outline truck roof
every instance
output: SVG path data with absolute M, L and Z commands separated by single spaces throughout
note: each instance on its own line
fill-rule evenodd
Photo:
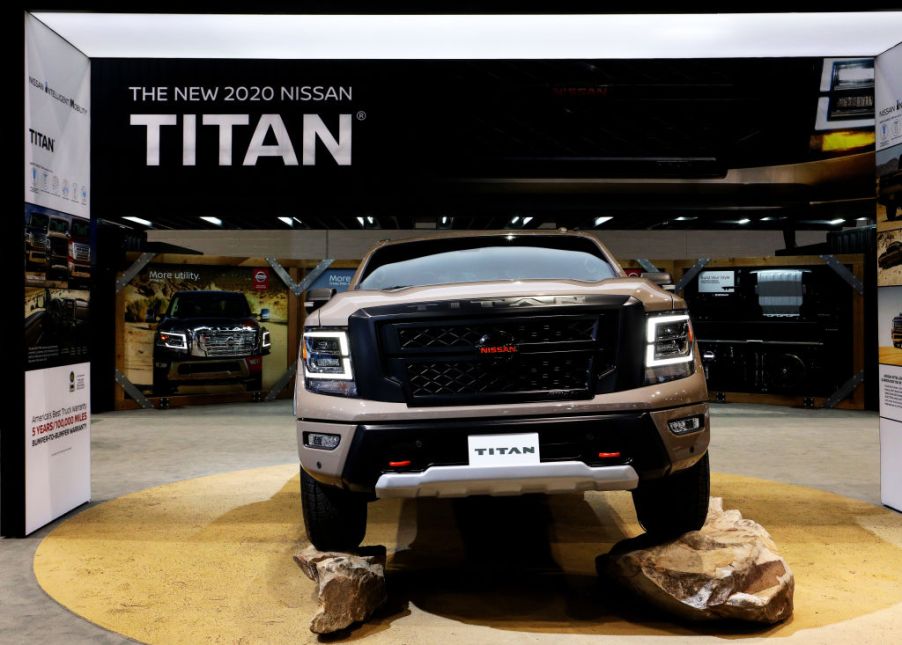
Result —
M 590 243 L 611 266 L 616 274 L 623 276 L 622 271 L 613 256 L 596 235 L 591 232 L 577 231 L 570 231 L 566 229 L 534 229 L 529 230 L 453 231 L 445 231 L 415 237 L 380 241 L 366 253 L 350 283 L 349 289 L 354 290 L 359 282 L 370 272 L 370 266 L 373 255 L 400 247 L 421 245 L 425 246 L 440 245 L 445 242 L 448 246 L 440 250 L 449 251 L 465 248 L 464 240 L 474 240 L 474 246 L 482 246 L 493 237 L 507 241 L 520 240 L 538 241 L 535 238 L 546 238 L 564 240 L 578 240 Z

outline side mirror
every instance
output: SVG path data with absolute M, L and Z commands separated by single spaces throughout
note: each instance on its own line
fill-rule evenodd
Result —
M 643 272 L 640 277 L 648 280 L 668 291 L 675 291 L 675 286 L 671 274 L 668 272 Z
M 325 304 L 335 295 L 336 291 L 335 289 L 323 288 L 318 289 L 311 289 L 305 292 L 304 308 L 307 315 L 308 315 Z
M 660 286 L 673 284 L 672 275 L 668 272 L 643 272 L 640 276 L 641 278 L 646 279 Z

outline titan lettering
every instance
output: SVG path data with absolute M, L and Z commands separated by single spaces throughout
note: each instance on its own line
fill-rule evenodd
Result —
M 327 126 L 319 114 L 302 114 L 300 133 L 301 155 L 299 161 L 290 131 L 280 114 L 261 114 L 256 123 L 248 145 L 239 163 L 244 166 L 255 166 L 261 157 L 274 157 L 281 160 L 283 166 L 316 166 L 318 142 L 326 150 L 338 166 L 350 166 L 352 158 L 352 114 L 342 114 L 338 115 L 338 130 L 337 137 Z M 251 122 L 251 114 L 202 114 L 200 120 L 201 127 L 218 128 L 218 166 L 232 166 L 235 160 L 234 139 L 233 134 L 236 129 L 247 127 Z M 130 114 L 130 125 L 146 128 L 146 149 L 145 162 L 147 166 L 159 166 L 161 162 L 161 130 L 168 126 L 178 126 L 180 121 L 178 114 Z M 194 166 L 197 162 L 197 114 L 181 115 L 182 166 Z
M 475 304 L 479 304 L 483 308 L 503 307 L 504 306 L 513 307 L 534 306 L 551 305 L 584 304 L 586 300 L 586 296 L 540 296 L 536 297 L 527 297 L 499 299 L 493 300 L 489 299 L 485 300 L 471 301 Z
M 30 140 L 32 144 L 46 150 L 53 152 L 54 150 L 55 140 L 48 136 L 33 129 L 29 128 Z
M 486 454 L 490 455 L 521 454 L 535 454 L 535 447 L 524 446 L 526 447 L 512 447 L 482 448 L 473 448 L 478 455 L 482 456 Z

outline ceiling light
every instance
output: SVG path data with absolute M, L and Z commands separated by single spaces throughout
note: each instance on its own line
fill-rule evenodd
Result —
M 744 225 L 745 225 L 751 222 L 752 221 L 748 218 L 743 218 L 739 220 L 738 219 L 737 224 Z
M 281 221 L 283 223 L 288 226 L 293 226 L 293 219 L 290 217 L 278 217 L 277 219 Z
M 841 224 L 845 222 L 845 218 L 837 218 L 828 221 L 828 224 L 833 225 L 837 225 Z
M 594 223 L 595 226 L 599 226 L 612 219 L 612 216 L 600 216 L 595 218 Z
M 365 225 L 365 221 L 363 217 L 358 216 L 356 219 L 363 228 Z
M 371 225 L 373 225 L 375 221 L 373 217 L 371 216 L 367 216 L 366 219 L 367 223 Z
M 856 221 L 869 221 L 869 218 L 867 217 L 860 217 L 856 218 Z
M 443 225 L 447 225 L 448 223 L 448 217 L 446 216 L 442 216 L 441 219 L 441 224 Z
M 152 226 L 152 222 L 142 218 L 134 216 L 123 216 L 122 219 L 126 220 L 149 227 Z
M 201 216 L 200 219 L 214 225 L 218 226 L 222 226 L 222 220 L 219 218 L 211 216 Z
M 292 219 L 300 225 L 303 225 L 303 223 L 300 219 L 296 217 L 292 217 Z
M 676 221 L 690 221 L 698 219 L 697 217 L 693 216 L 677 216 L 679 217 L 675 217 Z
M 520 216 L 514 216 L 511 220 L 510 224 L 516 224 L 519 222 L 520 218 Z
M 533 217 L 529 216 L 523 218 L 523 222 L 522 222 L 524 226 L 528 224 L 529 224 L 530 221 L 532 221 Z
M 759 220 L 763 222 L 767 221 L 771 221 L 775 218 L 768 216 L 766 217 L 759 218 L 761 219 Z

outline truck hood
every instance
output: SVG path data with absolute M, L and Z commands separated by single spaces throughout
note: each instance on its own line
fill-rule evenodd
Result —
M 536 280 L 460 283 L 444 285 L 413 287 L 387 291 L 354 290 L 339 294 L 307 318 L 306 326 L 346 326 L 351 315 L 362 308 L 424 302 L 463 300 L 482 300 L 492 298 L 579 295 L 615 295 L 630 296 L 641 302 L 647 311 L 665 311 L 685 306 L 684 301 L 645 279 L 635 278 L 614 278 L 596 283 L 560 280 Z
M 250 318 L 197 317 L 191 318 L 166 318 L 159 323 L 158 327 L 159 331 L 186 329 L 195 329 L 201 327 L 214 327 L 218 328 L 225 327 L 244 327 L 248 328 L 259 329 L 259 324 L 254 320 Z

